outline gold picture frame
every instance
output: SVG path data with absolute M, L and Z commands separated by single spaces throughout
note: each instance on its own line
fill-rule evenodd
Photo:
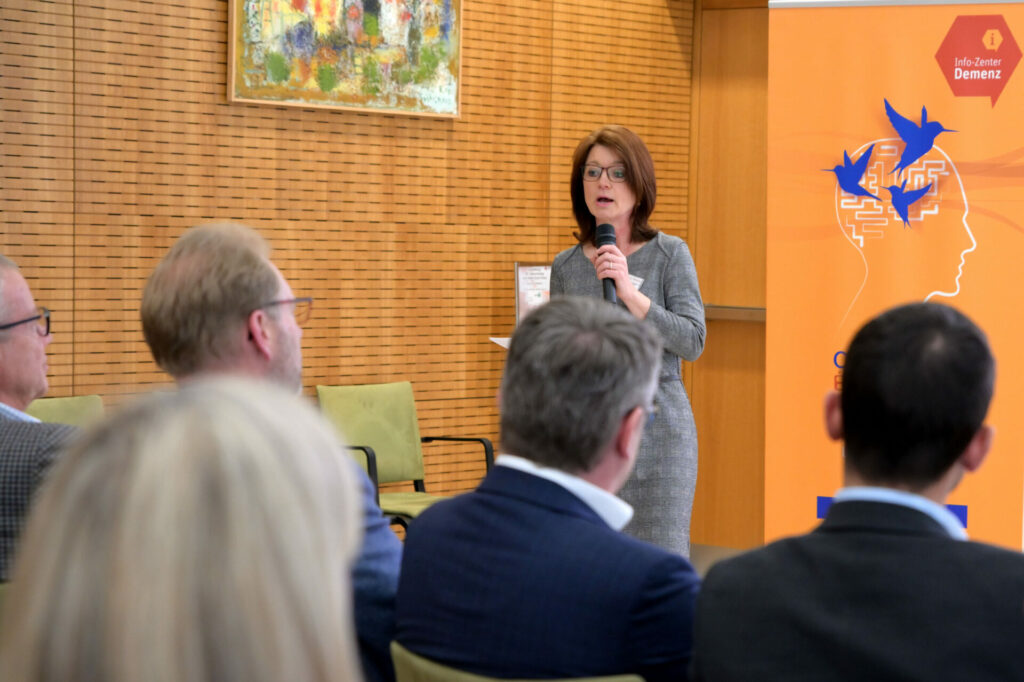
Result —
M 304 107 L 323 107 L 372 112 L 458 118 L 461 84 L 461 0 L 229 0 L 229 46 L 228 101 Z

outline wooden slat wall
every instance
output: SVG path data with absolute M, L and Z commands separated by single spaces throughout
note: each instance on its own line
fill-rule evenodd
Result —
M 763 7 L 736 8 L 744 0 L 713 0 L 705 2 L 700 15 L 699 120 L 696 131 L 694 244 L 696 262 L 706 304 L 758 308 L 765 306 L 768 9 Z M 697 543 L 744 549 L 764 543 L 764 446 L 765 328 L 763 322 L 711 321 L 708 326 L 707 350 L 694 367 L 692 399 L 700 442 L 700 470 L 692 520 L 692 540 Z
M 648 141 L 656 160 L 660 191 L 655 223 L 673 234 L 687 237 L 693 3 L 647 0 L 626 5 L 608 0 L 490 3 L 463 0 L 462 117 L 454 120 L 226 103 L 226 0 L 139 3 L 134 0 L 1 0 L 0 5 L 0 151 L 2 166 L 0 251 L 19 261 L 40 303 L 54 310 L 55 339 L 51 352 L 51 395 L 100 393 L 109 405 L 169 381 L 152 362 L 139 330 L 137 301 L 149 271 L 181 231 L 200 222 L 229 218 L 253 225 L 272 241 L 275 260 L 298 294 L 318 299 L 303 341 L 307 392 L 317 383 L 359 383 L 411 379 L 417 396 L 422 431 L 497 436 L 496 391 L 505 354 L 487 338 L 510 333 L 514 320 L 513 261 L 548 261 L 572 240 L 567 181 L 571 151 L 580 137 L 602 122 L 629 124 Z M 484 469 L 474 449 L 427 446 L 427 489 L 444 494 L 471 488 Z
M 3 232 L 0 250 L 20 264 L 38 299 L 52 309 L 56 334 L 49 353 L 51 394 L 66 395 L 73 391 L 73 347 L 71 334 L 75 280 L 74 244 L 73 121 L 74 80 L 73 19 L 70 4 L 20 2 L 10 7 L 5 1 L 0 9 L 0 64 L 0 154 L 3 160 L 0 188 Z

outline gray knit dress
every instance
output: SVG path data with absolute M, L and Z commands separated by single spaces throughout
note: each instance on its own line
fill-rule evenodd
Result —
M 659 331 L 665 347 L 656 396 L 659 412 L 653 424 L 645 430 L 634 472 L 618 495 L 634 507 L 634 517 L 625 530 L 629 534 L 689 557 L 689 529 L 698 465 L 697 438 L 692 410 L 681 380 L 681 358 L 693 362 L 703 351 L 706 331 L 703 306 L 693 259 L 685 243 L 680 238 L 660 233 L 627 258 L 629 273 L 634 280 L 643 279 L 638 289 L 652 301 L 645 320 Z M 579 244 L 557 255 L 551 267 L 550 295 L 604 296 L 594 267 Z

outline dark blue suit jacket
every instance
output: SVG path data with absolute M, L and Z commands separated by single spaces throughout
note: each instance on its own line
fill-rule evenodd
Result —
M 911 508 L 882 502 L 846 501 L 833 504 L 824 522 L 812 533 L 775 542 L 765 547 L 716 564 L 707 575 L 698 604 L 695 679 L 711 682 L 738 682 L 750 680 L 783 680 L 795 682 L 913 681 L 930 682 L 980 682 L 1024 679 L 1024 554 L 979 543 L 953 540 L 933 518 Z
M 376 503 L 372 484 L 363 470 L 353 460 L 353 467 L 361 485 L 364 526 L 363 547 L 353 569 L 354 604 L 356 629 L 362 666 L 366 682 L 393 682 L 395 676 L 390 654 L 390 644 L 395 632 L 395 602 L 401 558 L 402 546 Z
M 684 680 L 691 653 L 694 604 L 700 581 L 685 558 L 614 531 L 581 500 L 553 482 L 505 466 L 495 467 L 476 491 L 433 505 L 410 526 L 406 540 L 397 606 L 398 640 L 413 652 L 466 671 L 499 677 L 546 678 L 639 673 L 649 682 Z

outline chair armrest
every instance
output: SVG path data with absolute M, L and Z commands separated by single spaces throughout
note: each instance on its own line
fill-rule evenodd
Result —
M 345 447 L 350 450 L 356 450 L 364 452 L 367 462 L 367 473 L 373 485 L 374 489 L 375 501 L 378 507 L 380 506 L 379 489 L 378 471 L 376 454 L 372 447 L 368 446 L 352 445 L 346 445 Z
M 421 443 L 429 443 L 435 441 L 472 442 L 478 442 L 483 446 L 485 459 L 486 471 L 490 471 L 494 461 L 493 449 L 491 441 L 486 438 L 458 437 L 437 436 L 425 436 L 421 438 Z

